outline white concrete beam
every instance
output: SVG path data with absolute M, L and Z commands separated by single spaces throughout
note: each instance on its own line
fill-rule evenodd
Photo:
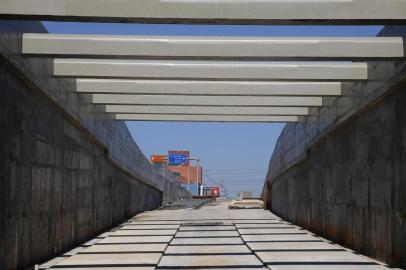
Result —
M 251 23 L 255 24 L 278 23 L 286 24 L 291 23 L 341 23 L 354 24 L 371 23 L 375 24 L 402 23 L 406 18 L 406 1 L 402 0 L 297 0 L 293 1 L 281 0 L 154 0 L 100 0 L 96 2 L 92 0 L 1 0 L 0 5 L 0 15 L 4 18 L 11 17 L 47 20 L 65 20 L 106 21 L 123 22 L 127 21 L 147 23 L 221 23 L 232 24 Z
M 403 37 L 219 37 L 181 36 L 128 36 L 76 35 L 34 34 L 24 34 L 22 52 L 26 54 L 61 56 L 100 57 L 98 58 L 115 57 L 135 58 L 144 57 L 179 57 L 194 58 L 198 57 L 209 58 L 265 58 L 270 59 L 293 58 L 379 58 L 404 57 Z
M 205 106 L 156 106 L 134 105 L 106 105 L 106 113 L 127 114 L 182 114 L 205 115 L 263 115 L 286 116 L 290 115 L 297 116 L 309 115 L 309 109 L 306 107 L 233 107 L 231 106 L 227 107 Z
M 296 122 L 300 120 L 297 116 L 248 116 L 230 115 L 226 116 L 212 115 L 167 115 L 145 114 L 116 114 L 115 116 L 115 120 L 137 121 L 166 121 L 189 122 Z
M 150 94 L 173 95 L 236 95 L 253 96 L 257 95 L 262 96 L 333 96 L 341 95 L 341 82 L 269 82 L 247 81 L 202 81 L 180 80 L 124 80 L 102 79 L 76 79 L 77 91 L 83 93 L 101 93 L 124 94 Z
M 252 61 L 191 61 L 169 60 L 112 60 L 90 59 L 54 59 L 54 75 L 59 76 L 77 77 L 126 78 L 157 78 L 161 79 L 170 78 L 205 79 L 233 79 L 242 80 L 246 79 L 281 80 L 365 80 L 368 78 L 367 63 L 335 62 L 274 62 Z
M 177 96 L 161 95 L 131 95 L 121 94 L 117 95 L 113 94 L 93 94 L 93 103 L 100 104 L 112 104 L 141 105 L 172 105 L 207 106 L 298 106 L 302 107 L 315 106 L 322 106 L 322 97 L 282 97 L 278 96 L 272 97 L 267 96 L 263 97 L 241 96 L 191 96 L 181 95 Z

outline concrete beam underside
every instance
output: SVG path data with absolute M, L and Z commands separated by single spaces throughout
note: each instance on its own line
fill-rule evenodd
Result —
M 264 107 L 271 106 L 289 106 L 287 107 L 297 106 L 302 107 L 313 106 L 317 107 L 322 105 L 322 97 L 287 97 L 273 96 L 271 97 L 267 96 L 263 97 L 253 96 L 188 96 L 184 95 L 180 96 L 162 95 L 128 95 L 122 94 L 118 95 L 110 94 L 92 94 L 92 102 L 96 104 L 125 105 L 176 105 L 181 106 L 183 105 L 198 106 L 260 106 Z
M 365 80 L 368 78 L 367 63 L 339 62 L 272 62 L 250 61 L 209 61 L 141 60 L 118 60 L 96 59 L 54 59 L 54 76 L 79 77 L 112 78 L 156 78 L 163 79 L 167 78 L 176 79 L 182 78 L 187 79 L 206 79 L 219 80 L 223 79 L 246 80 L 256 80 L 260 79 L 265 80 Z
M 190 36 L 141 36 L 75 35 L 45 34 L 23 34 L 23 54 L 29 54 L 40 55 L 90 57 L 117 57 L 130 58 L 161 57 L 208 58 L 264 58 L 268 59 L 293 58 L 342 58 L 347 59 L 356 58 L 399 58 L 404 56 L 403 37 L 397 37 L 220 37 L 214 36 L 210 37 Z
M 274 82 L 252 81 L 211 81 L 171 80 L 131 80 L 97 79 L 76 79 L 76 86 L 77 92 L 84 93 L 126 94 L 146 94 L 177 95 L 208 95 L 265 96 L 336 96 L 341 95 L 341 82 Z
M 115 120 L 140 121 L 165 121 L 188 122 L 282 122 L 295 122 L 299 121 L 299 116 L 280 116 L 248 115 L 195 115 L 191 114 L 187 115 L 177 114 L 159 114 L 161 115 L 153 114 L 115 114 Z
M 351 1 L 335 0 L 321 0 L 295 1 L 273 0 L 256 1 L 246 0 L 233 0 L 227 1 L 217 0 L 207 1 L 185 0 L 168 1 L 156 0 L 119 0 L 115 1 L 107 0 L 99 0 L 96 5 L 93 0 L 72 1 L 68 0 L 32 0 L 28 2 L 24 0 L 6 0 L 0 2 L 0 16 L 7 17 L 48 20 L 62 20 L 109 21 L 130 21 L 146 23 L 224 23 L 228 24 L 243 23 L 263 24 L 270 23 L 281 23 L 286 24 L 299 22 L 312 24 L 317 23 L 378 24 L 386 24 L 393 23 L 400 24 L 406 20 L 406 2 L 402 0 L 385 0 L 384 4 L 379 0 L 355 0 Z
M 130 105 L 106 105 L 105 109 L 107 113 L 126 114 L 173 114 L 212 115 L 262 115 L 286 116 L 290 115 L 297 116 L 309 115 L 309 108 L 305 107 L 240 107 L 230 106 L 226 107 L 206 106 L 164 106 Z

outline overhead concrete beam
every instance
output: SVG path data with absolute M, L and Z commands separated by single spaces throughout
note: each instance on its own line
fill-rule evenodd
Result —
M 272 97 L 267 96 L 263 97 L 241 96 L 190 96 L 184 95 L 180 96 L 158 95 L 130 95 L 122 94 L 118 95 L 114 94 L 93 94 L 92 102 L 98 104 L 107 104 L 146 105 L 176 105 L 183 106 L 181 105 L 198 106 L 290 106 L 298 106 L 302 107 L 315 106 L 322 106 L 322 97 L 282 97 L 278 96 Z
M 85 93 L 101 93 L 124 94 L 149 94 L 172 95 L 225 95 L 264 96 L 336 96 L 341 95 L 341 82 L 280 82 L 236 81 L 202 81 L 180 80 L 124 80 L 102 79 L 77 79 L 76 83 L 78 92 Z
M 137 121 L 166 121 L 189 122 L 295 122 L 299 121 L 299 117 L 295 116 L 250 116 L 228 115 L 223 116 L 215 115 L 167 115 L 145 114 L 116 114 L 115 116 L 115 120 Z
M 95 0 L 83 0 L 79 1 L 65 0 L 1 0 L 0 5 L 0 16 L 7 18 L 50 20 L 61 20 L 119 22 L 164 23 L 214 23 L 237 24 L 245 23 L 260 24 L 318 23 L 373 24 L 402 24 L 406 18 L 406 1 L 402 0 L 299 0 L 295 1 L 277 0 L 262 0 L 258 1 L 246 0 L 165 0 L 98 0 L 96 4 Z
M 309 109 L 306 107 L 234 107 L 230 106 L 226 107 L 206 106 L 156 106 L 134 105 L 106 105 L 106 113 L 127 114 L 176 114 L 208 115 L 263 115 L 286 116 L 290 115 L 297 116 L 309 115 Z
M 24 34 L 22 50 L 24 54 L 63 56 L 114 58 L 120 57 L 127 58 L 165 57 L 170 58 L 255 58 L 277 59 L 290 58 L 331 58 L 336 59 L 342 58 L 346 59 L 357 58 L 399 58 L 404 57 L 403 37 L 219 37 L 181 36 L 129 36 L 79 35 L 31 34 Z
M 367 80 L 367 63 L 335 62 L 274 62 L 252 61 L 191 61 L 169 60 L 112 60 L 90 59 L 54 59 L 54 75 L 58 76 L 77 77 L 112 78 L 142 78 L 177 79 L 207 79 L 222 80 L 226 79 L 245 80 L 325 80 Z

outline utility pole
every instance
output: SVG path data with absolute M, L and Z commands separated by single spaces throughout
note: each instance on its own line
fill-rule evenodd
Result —
M 187 179 L 188 190 L 190 193 L 190 167 L 188 164 L 188 168 Z
M 203 194 L 199 192 L 199 181 L 200 183 L 199 179 L 200 171 L 200 167 L 199 163 L 200 161 L 201 160 L 197 159 L 197 186 L 196 184 L 197 188 L 197 193 L 198 195 L 202 195 Z
M 200 178 L 200 159 L 198 158 L 193 158 L 192 157 L 188 158 L 189 161 L 193 160 L 197 161 L 196 176 L 196 189 L 197 195 L 200 195 L 199 188 L 199 184 L 200 180 L 203 180 L 201 179 Z M 189 169 L 188 171 L 188 184 L 189 182 Z

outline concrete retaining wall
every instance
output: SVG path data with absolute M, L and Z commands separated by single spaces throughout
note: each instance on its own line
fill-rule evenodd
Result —
M 406 152 L 406 62 L 401 62 L 370 63 L 369 74 L 371 79 L 369 83 L 346 84 L 343 98 L 325 98 L 326 107 L 313 110 L 311 116 L 304 119 L 302 123 L 288 124 L 279 139 L 270 163 L 264 195 L 268 194 L 268 205 L 276 214 L 327 238 L 333 240 L 362 253 L 397 266 L 406 267 L 406 181 L 406 172 L 405 168 Z M 393 26 L 383 30 L 382 35 L 404 35 L 406 28 Z
M 19 21 L 0 21 L 0 56 L 15 67 L 20 76 L 27 81 L 50 99 L 62 114 L 69 118 L 73 123 L 85 132 L 89 134 L 96 143 L 100 144 L 105 148 L 109 159 L 141 181 L 153 186 L 164 192 L 164 202 L 173 201 L 179 195 L 186 195 L 183 189 L 179 189 L 180 194 L 175 194 L 164 191 L 171 189 L 174 184 L 170 182 L 157 171 L 154 168 L 143 154 L 132 138 L 127 127 L 123 121 L 111 121 L 104 112 L 105 107 L 91 104 L 89 95 L 75 93 L 76 86 L 74 79 L 65 79 L 53 77 L 53 59 L 29 57 L 25 57 L 21 55 L 22 38 L 22 33 L 37 33 L 46 31 L 40 22 Z
M 39 23 L 21 22 L 0 22 L 0 196 L 0 268 L 5 270 L 14 269 L 21 269 L 46 260 L 93 237 L 103 231 L 138 213 L 157 208 L 163 203 L 190 196 L 183 188 L 160 175 L 148 161 L 132 139 L 125 124 L 121 122 L 108 119 L 99 108 L 88 103 L 85 96 L 74 93 L 74 81 L 51 78 L 52 64 L 49 60 L 22 57 L 20 53 L 22 32 L 40 32 L 44 30 Z

